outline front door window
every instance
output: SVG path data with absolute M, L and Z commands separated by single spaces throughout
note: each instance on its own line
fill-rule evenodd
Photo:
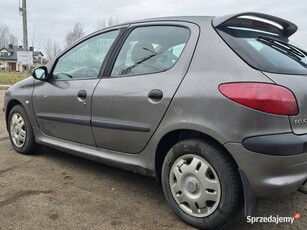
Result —
M 89 39 L 73 48 L 65 54 L 59 59 L 53 72 L 53 78 L 58 79 L 90 79 L 97 78 L 102 64 L 109 50 L 117 36 L 120 31 L 116 30 L 99 35 Z

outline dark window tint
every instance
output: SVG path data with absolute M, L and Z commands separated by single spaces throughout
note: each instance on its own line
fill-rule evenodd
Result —
M 154 73 L 165 71 L 174 66 L 181 54 L 187 42 L 191 32 L 187 28 L 172 26 L 149 26 L 147 27 L 140 27 L 133 30 L 130 34 L 122 47 L 114 65 L 111 76 L 116 77 Z
M 307 74 L 307 52 L 291 43 L 288 38 L 279 36 L 272 33 L 269 33 L 248 29 L 228 27 L 218 29 L 218 32 L 228 45 L 246 62 L 253 67 L 263 71 L 284 74 Z

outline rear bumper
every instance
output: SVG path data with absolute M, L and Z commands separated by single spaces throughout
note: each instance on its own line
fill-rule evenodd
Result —
M 290 149 L 284 144 L 281 146 L 288 151 L 281 150 L 282 154 L 277 155 L 276 152 L 269 152 L 272 154 L 264 153 L 258 153 L 247 149 L 240 143 L 228 143 L 224 145 L 232 155 L 236 161 L 240 170 L 243 171 L 255 195 L 259 197 L 272 197 L 285 195 L 296 191 L 301 188 L 307 179 L 307 151 L 299 154 L 295 153 L 296 154 L 291 153 Z M 259 143 L 259 145 L 268 146 L 263 149 L 269 150 L 270 148 L 274 150 L 274 146 L 270 147 L 270 145 Z M 296 153 L 299 148 L 295 148 Z M 290 143 L 291 147 L 294 143 Z M 286 152 L 290 154 L 284 154 Z

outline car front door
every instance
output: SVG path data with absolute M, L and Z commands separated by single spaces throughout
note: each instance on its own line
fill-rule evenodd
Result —
M 53 67 L 48 80 L 44 82 L 36 80 L 34 88 L 32 99 L 35 112 L 39 127 L 43 133 L 49 136 L 94 146 L 95 144 L 91 128 L 91 105 L 93 92 L 100 79 L 100 73 L 102 64 L 108 55 L 111 48 L 119 34 L 119 30 L 113 30 L 90 37 L 77 45 L 58 58 Z
M 189 65 L 196 45 L 199 34 L 199 30 L 197 26 L 193 24 L 185 23 L 160 22 L 156 23 L 132 25 L 127 32 L 127 36 L 118 52 L 114 54 L 113 61 L 109 63 L 110 69 L 98 84 L 93 96 L 92 123 L 94 137 L 98 147 L 128 153 L 138 153 L 143 150 L 158 126 L 170 103 L 175 93 L 187 71 Z

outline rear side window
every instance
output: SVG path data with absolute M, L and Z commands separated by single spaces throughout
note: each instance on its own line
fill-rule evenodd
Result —
M 176 63 L 185 47 L 190 35 L 190 31 L 184 27 L 170 26 L 148 26 L 144 27 L 139 27 L 133 30 L 129 35 L 122 47 L 117 58 L 110 77 L 122 77 L 134 75 L 140 75 L 161 72 L 165 71 L 173 67 Z
M 273 73 L 286 74 L 307 74 L 307 52 L 295 45 L 286 37 L 272 33 L 265 32 L 256 30 L 232 27 L 224 27 L 216 29 L 224 40 L 243 60 L 253 67 L 260 70 Z

